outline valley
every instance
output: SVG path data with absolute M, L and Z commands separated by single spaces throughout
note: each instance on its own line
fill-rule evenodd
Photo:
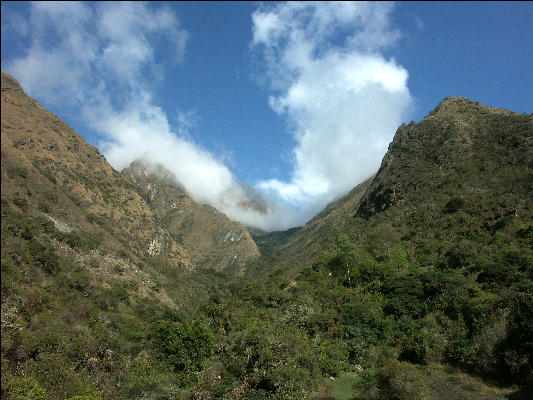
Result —
M 423 121 L 400 125 L 377 172 L 302 226 L 283 232 L 263 232 L 233 221 L 212 206 L 196 203 L 166 168 L 138 159 L 121 172 L 114 170 L 99 151 L 55 115 L 27 96 L 14 78 L 2 72 L 1 202 L 2 234 L 1 286 L 2 296 L 1 335 L 2 399 L 101 399 L 445 399 L 514 400 L 531 398 L 533 381 L 533 116 L 490 107 L 462 97 L 446 97 Z M 248 204 L 265 213 L 263 203 Z

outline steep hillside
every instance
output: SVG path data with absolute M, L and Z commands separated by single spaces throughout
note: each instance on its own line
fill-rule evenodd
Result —
M 446 236 L 443 246 L 453 246 L 460 230 L 477 229 L 483 226 L 486 233 L 495 231 L 516 216 L 525 221 L 529 217 L 533 192 L 533 140 L 531 136 L 533 128 L 531 115 L 522 115 L 503 109 L 492 108 L 461 97 L 451 97 L 442 101 L 423 121 L 400 126 L 377 174 L 356 187 L 341 199 L 331 204 L 302 228 L 290 231 L 267 234 L 256 233 L 254 238 L 263 251 L 273 259 L 289 265 L 312 264 L 335 247 L 334 225 L 358 238 L 374 221 L 382 220 L 393 224 L 405 238 L 425 240 L 429 230 L 440 238 Z M 388 210 L 382 217 L 378 215 Z
M 36 101 L 26 96 L 16 81 L 2 72 L 2 198 L 18 207 L 25 215 L 42 216 L 53 222 L 58 229 L 67 232 L 84 232 L 97 236 L 106 251 L 133 253 L 138 256 L 160 254 L 180 268 L 189 269 L 193 268 L 186 251 L 163 234 L 149 208 L 125 177 L 111 167 L 97 149 L 85 142 L 82 137 L 71 129 L 55 115 L 42 108 Z
M 406 242 L 421 255 L 424 247 L 428 257 L 419 261 L 436 266 L 444 262 L 448 265 L 455 260 L 458 266 L 465 266 L 494 240 L 495 235 L 508 235 L 514 229 L 527 229 L 532 218 L 533 182 L 533 119 L 531 115 L 524 115 L 501 109 L 492 108 L 464 98 L 452 97 L 444 100 L 421 122 L 400 126 L 376 176 L 352 218 L 352 232 L 364 230 L 370 225 L 382 222 L 390 223 Z
M 246 263 L 259 257 L 259 251 L 245 226 L 240 223 L 233 221 L 211 206 L 197 204 L 175 180 L 173 175 L 160 166 L 151 166 L 141 161 L 137 161 L 121 172 L 130 178 L 137 190 L 154 212 L 161 224 L 165 227 L 175 240 L 185 248 L 190 256 L 193 264 L 199 268 L 230 272 L 233 275 L 242 273 Z
M 252 237 L 259 247 L 262 257 L 249 265 L 247 272 L 250 277 L 261 275 L 276 265 L 282 265 L 290 271 L 297 272 L 299 266 L 310 265 L 324 258 L 330 252 L 336 249 L 335 229 L 344 229 L 350 216 L 357 208 L 362 197 L 372 181 L 372 176 L 364 182 L 358 185 L 347 194 L 338 200 L 330 204 L 321 212 L 309 221 L 305 226 L 284 231 L 267 233 L 252 229 Z
M 335 239 L 332 240 L 333 231 L 333 227 L 343 228 L 348 218 L 359 205 L 361 199 L 373 181 L 373 176 L 358 185 L 347 194 L 337 201 L 329 205 L 320 213 L 312 219 L 293 237 L 279 249 L 280 255 L 289 262 L 298 263 L 305 262 L 309 264 L 315 262 L 335 246 Z
M 339 374 L 339 382 L 325 384 L 315 398 L 418 398 L 504 398 L 504 392 L 490 394 L 479 386 L 469 394 L 456 386 L 452 396 L 446 380 L 453 378 L 441 372 L 441 364 L 490 379 L 501 384 L 520 383 L 524 388 L 509 398 L 528 398 L 533 380 L 533 313 L 533 116 L 489 107 L 460 97 L 444 99 L 423 121 L 400 126 L 376 176 L 300 229 L 257 238 L 258 246 L 278 251 L 264 275 L 236 294 L 258 310 L 267 308 L 288 326 L 295 324 L 307 332 L 312 342 L 327 347 L 329 374 Z M 320 242 L 315 251 L 305 250 Z
M 2 72 L 1 89 L 1 118 L 2 308 L 2 397 L 11 398 L 17 390 L 36 388 L 47 393 L 48 398 L 62 398 L 98 391 L 100 398 L 113 398 L 112 393 L 128 393 L 127 387 L 138 377 L 135 367 L 151 368 L 153 355 L 144 355 L 143 351 L 149 346 L 151 324 L 158 319 L 177 319 L 180 314 L 194 310 L 211 296 L 224 290 L 224 281 L 220 276 L 198 270 L 196 252 L 194 261 L 178 239 L 138 193 L 128 178 L 112 168 L 98 151 L 57 117 L 25 94 L 15 79 Z M 171 387 L 175 377 L 170 376 L 160 384 Z
M 400 126 L 373 182 L 356 215 L 366 219 L 395 205 L 402 207 L 429 207 L 430 203 L 445 207 L 451 196 L 459 196 L 463 201 L 458 208 L 469 209 L 472 202 L 481 214 L 488 210 L 478 208 L 485 206 L 489 197 L 493 200 L 495 196 L 509 208 L 516 208 L 517 212 L 526 206 L 531 197 L 531 169 L 533 165 L 533 147 L 531 135 L 533 125 L 531 116 L 518 114 L 506 110 L 489 107 L 461 97 L 451 97 L 442 101 L 423 121 Z M 500 204 L 492 204 L 495 210 Z

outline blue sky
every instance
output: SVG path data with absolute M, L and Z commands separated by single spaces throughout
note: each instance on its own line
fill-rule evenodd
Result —
M 446 96 L 463 96 L 493 106 L 524 113 L 533 112 L 533 2 L 369 3 L 288 3 L 229 2 L 79 3 L 49 3 L 2 2 L 2 70 L 13 75 L 29 94 L 66 121 L 89 142 L 98 147 L 115 168 L 120 169 L 139 156 L 164 165 L 173 172 L 197 201 L 211 204 L 229 215 L 250 225 L 270 230 L 300 225 L 326 205 L 375 172 L 399 123 L 422 119 Z M 266 216 L 242 206 L 248 195 L 238 183 L 250 184 L 264 196 L 271 210 Z

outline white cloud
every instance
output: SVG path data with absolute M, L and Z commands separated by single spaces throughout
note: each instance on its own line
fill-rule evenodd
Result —
M 81 2 L 32 2 L 31 6 L 27 32 L 32 41 L 25 57 L 18 58 L 7 64 L 6 69 L 13 72 L 27 91 L 34 96 L 45 99 L 47 103 L 65 105 L 65 97 L 76 98 L 80 104 L 94 103 L 94 97 L 100 102 L 105 97 L 109 103 L 117 97 L 126 103 L 140 90 L 145 90 L 150 79 L 161 78 L 161 73 L 157 63 L 175 63 L 183 60 L 188 33 L 182 29 L 175 15 L 167 8 L 154 8 L 144 3 L 121 2 L 117 3 L 106 2 L 91 6 Z M 156 41 L 166 40 L 165 55 L 156 60 Z M 18 19 L 21 15 L 14 14 Z
M 176 175 L 177 179 L 181 182 L 190 194 L 198 201 L 212 203 L 224 193 L 228 187 L 234 185 L 233 178 L 230 171 L 207 152 L 196 145 L 173 132 L 162 109 L 153 105 L 151 97 L 148 93 L 142 93 L 138 99 L 132 102 L 122 111 L 111 113 L 95 123 L 98 129 L 111 139 L 102 145 L 104 153 L 111 164 L 120 169 L 127 167 L 132 160 L 139 158 L 143 158 L 154 163 L 160 163 Z
M 283 229 L 302 224 L 330 202 L 376 171 L 393 133 L 411 99 L 406 86 L 407 72 L 393 60 L 381 56 L 380 51 L 393 43 L 399 34 L 389 27 L 388 18 L 391 6 L 387 4 L 345 3 L 286 3 L 260 8 L 253 15 L 252 49 L 261 55 L 272 93 L 269 103 L 275 112 L 287 116 L 298 144 L 293 151 L 294 170 L 290 181 L 268 180 L 256 185 L 266 192 L 269 213 L 261 213 L 249 206 L 255 194 L 236 183 L 224 159 L 216 158 L 192 140 L 189 131 L 195 122 L 195 112 L 177 110 L 176 124 L 171 125 L 164 111 L 156 103 L 150 82 L 163 79 L 167 70 L 184 60 L 188 35 L 172 11 L 167 8 L 144 3 L 63 3 L 31 2 L 29 18 L 18 34 L 30 39 L 31 43 L 24 57 L 12 60 L 4 66 L 31 95 L 44 100 L 46 104 L 68 107 L 102 135 L 101 149 L 113 166 L 120 170 L 139 157 L 162 165 L 173 173 L 196 201 L 208 203 L 241 222 L 267 230 Z
M 19 81 L 26 91 L 52 105 L 69 106 L 104 137 L 99 146 L 112 166 L 120 171 L 138 157 L 162 165 L 172 172 L 196 201 L 213 205 L 233 218 L 255 226 L 270 227 L 267 216 L 245 206 L 250 200 L 250 195 L 237 183 L 224 163 L 193 142 L 188 131 L 195 123 L 196 115 L 191 111 L 177 110 L 177 125 L 172 128 L 164 111 L 154 103 L 154 95 L 150 91 L 150 80 L 163 78 L 161 63 L 167 62 L 172 67 L 183 60 L 188 33 L 181 28 L 175 15 L 166 8 L 155 8 L 143 3 L 102 3 L 92 7 L 83 3 L 51 3 L 37 2 L 31 4 L 28 31 L 19 31 L 19 35 L 29 34 L 32 42 L 25 56 L 11 61 L 6 67 Z M 157 57 L 158 45 L 162 42 L 165 53 Z M 226 151 L 223 156 L 227 157 L 231 153 Z
M 268 180 L 258 183 L 259 187 L 277 194 L 282 198 L 306 210 L 311 205 L 323 205 L 345 193 L 376 171 L 391 139 L 411 102 L 407 84 L 408 72 L 393 60 L 384 58 L 379 52 L 394 43 L 399 34 L 389 27 L 388 17 L 392 5 L 380 3 L 374 4 L 354 2 L 329 3 L 315 2 L 281 3 L 261 8 L 253 14 L 253 46 L 263 57 L 273 94 L 268 101 L 274 111 L 290 118 L 297 144 L 293 152 L 294 168 L 291 181 Z

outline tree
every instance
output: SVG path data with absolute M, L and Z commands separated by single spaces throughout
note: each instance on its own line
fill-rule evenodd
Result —
M 161 320 L 154 324 L 153 338 L 156 345 L 162 353 L 177 371 L 181 371 L 192 370 L 196 371 L 202 368 L 203 361 L 211 355 L 214 340 L 211 331 L 195 320 L 188 322 L 177 322 Z

